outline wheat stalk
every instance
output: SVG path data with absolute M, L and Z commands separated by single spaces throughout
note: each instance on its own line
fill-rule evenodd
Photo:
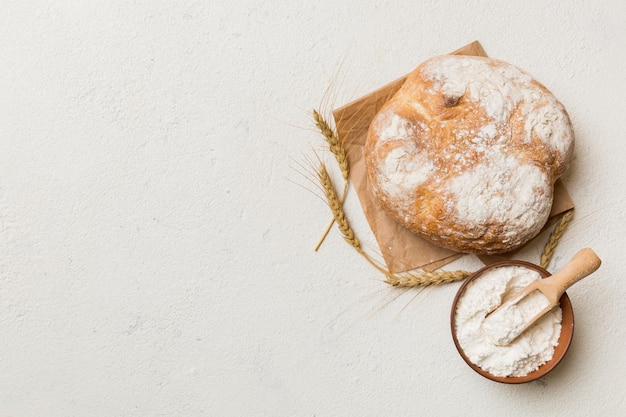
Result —
M 349 166 L 346 151 L 337 134 L 330 126 L 328 122 L 324 118 L 317 110 L 313 110 L 313 117 L 317 127 L 328 144 L 329 150 L 333 153 L 338 164 L 344 181 L 344 186 L 339 201 L 342 206 L 344 202 L 347 192 L 349 181 Z M 335 221 L 334 217 L 327 226 L 322 236 L 318 242 L 314 250 L 317 251 L 327 236 Z
M 385 282 L 393 286 L 400 287 L 423 287 L 433 285 L 438 285 L 460 281 L 471 275 L 472 272 L 460 270 L 458 271 L 423 272 L 418 274 L 409 272 L 400 274 L 388 274 Z
M 329 174 L 324 163 L 320 163 L 318 173 L 318 177 L 325 194 L 328 204 L 331 209 L 333 215 L 333 219 L 337 224 L 345 240 L 358 250 L 362 250 L 359 242 L 349 224 L 342 206 L 342 203 L 336 192 Z
M 348 181 L 349 171 L 349 166 L 346 152 L 344 147 L 335 131 L 331 128 L 329 124 L 317 110 L 313 110 L 313 117 L 316 125 L 328 144 L 330 150 L 334 155 L 337 161 L 343 177 L 344 181 Z
M 545 269 L 547 269 L 549 263 L 553 256 L 555 250 L 562 236 L 566 230 L 569 224 L 572 219 L 574 214 L 574 210 L 573 209 L 564 213 L 561 217 L 558 222 L 555 226 L 545 246 L 542 254 L 540 260 L 540 266 Z

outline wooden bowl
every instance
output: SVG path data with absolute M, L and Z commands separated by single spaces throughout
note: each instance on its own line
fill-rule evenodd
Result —
M 452 336 L 456 347 L 459 353 L 466 363 L 475 371 L 484 377 L 494 381 L 509 384 L 518 384 L 530 382 L 543 377 L 555 368 L 565 355 L 570 345 L 573 336 L 574 326 L 574 319 L 572 305 L 566 293 L 563 294 L 559 301 L 562 312 L 562 327 L 560 336 L 552 358 L 536 370 L 524 376 L 518 377 L 503 377 L 493 375 L 479 367 L 470 361 L 459 344 L 456 334 L 456 322 L 455 324 L 457 302 L 463 294 L 466 288 L 469 283 L 483 274 L 484 272 L 497 267 L 510 266 L 522 266 L 537 271 L 544 278 L 551 275 L 548 271 L 532 263 L 521 261 L 504 261 L 488 265 L 469 276 L 461 286 L 458 291 L 453 302 L 451 312 L 451 324 Z

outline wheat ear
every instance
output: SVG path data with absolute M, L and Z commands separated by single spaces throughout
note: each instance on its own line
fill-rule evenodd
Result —
M 338 164 L 344 181 L 344 186 L 339 201 L 342 206 L 344 202 L 347 192 L 349 182 L 348 178 L 349 174 L 349 166 L 346 152 L 344 146 L 338 138 L 337 133 L 331 128 L 329 124 L 317 110 L 313 110 L 313 118 L 317 127 L 329 146 L 329 150 L 333 153 Z M 315 247 L 315 251 L 317 251 L 327 236 L 335 221 L 334 217 L 326 228 L 322 236 Z
M 574 211 L 573 209 L 564 213 L 561 217 L 558 222 L 555 226 L 545 246 L 542 254 L 540 260 L 540 266 L 545 269 L 547 269 L 549 263 L 553 256 L 555 250 L 562 236 L 566 230 L 574 215 Z
M 360 244 L 349 224 L 344 211 L 340 200 L 336 192 L 329 174 L 324 163 L 321 163 L 318 171 L 318 177 L 325 194 L 327 201 L 332 212 L 334 221 L 336 222 L 345 240 L 358 250 L 361 250 Z
M 389 274 L 385 282 L 393 286 L 400 287 L 422 287 L 450 283 L 462 280 L 469 276 L 472 272 L 460 270 L 458 271 L 423 272 L 417 274 L 413 273 Z
M 344 181 L 348 181 L 349 171 L 349 166 L 346 152 L 344 146 L 339 140 L 338 136 L 328 123 L 317 110 L 313 110 L 313 117 L 316 125 L 328 144 L 330 150 L 334 155 L 340 168 Z

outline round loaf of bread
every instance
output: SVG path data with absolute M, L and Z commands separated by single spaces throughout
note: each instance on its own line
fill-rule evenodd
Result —
M 548 219 L 553 200 L 554 182 L 566 169 L 573 152 L 574 136 L 569 118 L 564 108 L 551 92 L 527 73 L 508 63 L 492 58 L 446 55 L 434 57 L 424 62 L 410 74 L 401 88 L 381 109 L 370 124 L 365 150 L 367 173 L 372 192 L 388 214 L 413 232 L 439 246 L 466 253 L 491 254 L 507 252 L 517 248 L 536 236 Z

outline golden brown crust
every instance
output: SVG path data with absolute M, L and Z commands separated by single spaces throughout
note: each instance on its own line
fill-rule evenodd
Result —
M 405 226 L 435 244 L 458 251 L 485 254 L 506 252 L 524 244 L 538 233 L 548 217 L 552 202 L 554 181 L 564 172 L 571 157 L 573 146 L 573 134 L 568 116 L 563 107 L 547 89 L 526 73 L 507 63 L 489 58 L 460 56 L 439 56 L 426 61 L 410 74 L 403 86 L 381 110 L 371 123 L 365 148 L 367 173 L 373 193 L 386 211 Z

